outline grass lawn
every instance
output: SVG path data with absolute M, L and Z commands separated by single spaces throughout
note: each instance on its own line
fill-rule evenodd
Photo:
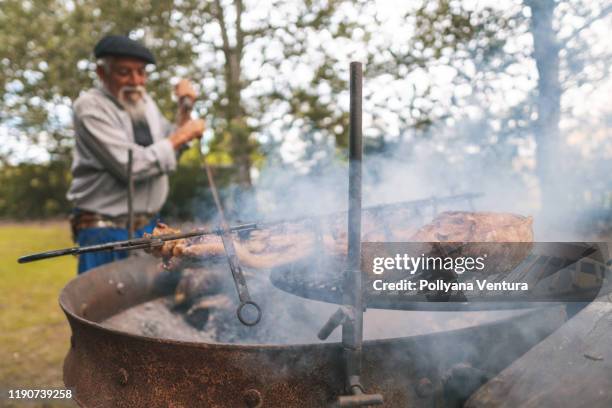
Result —
M 0 391 L 12 388 L 63 388 L 62 373 L 63 360 L 68 350 L 70 333 L 69 326 L 58 304 L 58 297 L 63 286 L 76 275 L 76 259 L 72 257 L 63 257 L 21 265 L 16 262 L 18 257 L 25 254 L 57 248 L 72 246 L 68 222 L 50 222 L 39 224 L 32 223 L 22 224 L 0 224 Z M 1 394 L 0 406 L 19 406 L 9 404 Z M 73 404 L 54 404 L 45 407 L 74 406 Z M 41 401 L 36 404 L 26 406 L 41 406 Z

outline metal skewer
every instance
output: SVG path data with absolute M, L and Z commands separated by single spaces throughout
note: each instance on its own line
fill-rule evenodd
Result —
M 105 251 L 118 251 L 153 248 L 163 245 L 163 242 L 200 236 L 211 235 L 219 235 L 221 232 L 217 229 L 196 229 L 189 232 L 183 233 L 167 234 L 150 237 L 139 238 L 81 247 L 74 247 L 56 250 L 47 251 L 23 256 L 18 259 L 18 263 L 26 263 L 51 258 L 68 255 L 77 255 L 85 253 Z M 257 224 L 253 223 L 248 223 L 230 227 L 230 232 L 236 232 L 253 230 L 259 228 Z

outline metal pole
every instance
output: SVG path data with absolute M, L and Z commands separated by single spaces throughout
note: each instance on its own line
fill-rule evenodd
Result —
M 127 197 L 128 205 L 128 216 L 127 225 L 128 235 L 128 239 L 132 239 L 134 236 L 134 223 L 133 200 L 134 193 L 133 172 L 133 152 L 131 148 L 128 151 L 127 173 L 128 187 L 128 193 Z
M 362 64 L 358 62 L 351 62 L 350 67 L 350 119 L 349 142 L 349 187 L 348 232 L 348 248 L 347 269 L 344 276 L 343 305 L 328 321 L 318 333 L 318 337 L 323 340 L 328 337 L 338 325 L 342 324 L 342 341 L 345 363 L 346 387 L 348 394 L 339 397 L 337 403 L 340 407 L 348 407 L 378 405 L 383 404 L 384 400 L 381 394 L 366 394 L 361 383 L 363 328 L 363 310 L 364 312 L 362 285 L 361 256 L 361 221 L 362 187 L 362 85 L 363 79 Z
M 362 166 L 362 64 L 358 62 L 351 62 L 350 67 L 350 118 L 349 141 L 349 171 L 348 224 L 348 256 L 345 294 L 346 300 L 345 304 L 352 305 L 354 317 L 353 324 L 343 324 L 343 343 L 350 346 L 349 351 L 356 354 L 355 358 L 347 359 L 355 362 L 355 367 L 349 367 L 349 376 L 360 371 L 360 367 L 362 340 L 363 320 L 361 262 L 361 203 L 362 193 L 361 188 Z

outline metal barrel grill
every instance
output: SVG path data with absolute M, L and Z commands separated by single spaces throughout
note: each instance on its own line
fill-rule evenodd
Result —
M 343 342 L 319 342 L 313 332 L 312 341 L 287 344 L 252 343 L 248 344 L 183 341 L 113 329 L 104 323 L 106 319 L 144 303 L 173 293 L 176 286 L 176 274 L 161 271 L 156 263 L 147 258 L 132 257 L 126 260 L 102 266 L 76 278 L 65 287 L 60 296 L 60 304 L 71 326 L 71 346 L 64 363 L 64 383 L 74 390 L 75 400 L 84 407 L 166 407 L 170 406 L 233 407 L 312 407 L 333 406 L 348 396 L 346 372 L 347 361 Z M 474 389 L 454 390 L 451 380 L 455 369 L 460 377 L 465 375 L 464 366 L 479 386 L 482 375 L 494 375 L 560 326 L 567 319 L 563 306 L 537 310 L 533 309 L 503 314 L 472 314 L 459 326 L 444 321 L 450 318 L 436 311 L 430 315 L 375 317 L 368 320 L 367 315 L 376 311 L 370 310 L 366 313 L 365 338 L 362 343 L 360 381 L 366 394 L 381 394 L 387 407 L 421 407 L 450 406 L 467 397 Z M 369 331 L 369 323 L 399 319 L 403 328 L 423 326 L 417 335 L 407 330 L 380 336 L 381 327 Z M 273 317 L 271 308 L 264 304 L 262 323 Z M 306 311 L 314 301 L 293 297 Z M 428 319 L 433 319 L 439 331 L 427 332 Z M 533 327 L 528 336 L 522 336 L 523 327 Z M 276 330 L 285 330 L 280 323 Z

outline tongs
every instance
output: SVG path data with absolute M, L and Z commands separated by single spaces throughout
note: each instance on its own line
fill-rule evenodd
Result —
M 237 316 L 241 323 L 247 326 L 254 326 L 259 322 L 262 316 L 262 311 L 259 305 L 252 300 L 249 293 L 244 274 L 237 256 L 231 234 L 231 228 L 227 222 L 212 173 L 211 169 L 205 159 L 202 159 L 205 169 L 210 187 L 221 222 L 220 234 L 229 265 L 239 298 L 240 304 L 237 309 Z M 249 309 L 253 309 L 255 314 L 252 317 L 253 312 L 248 312 Z

